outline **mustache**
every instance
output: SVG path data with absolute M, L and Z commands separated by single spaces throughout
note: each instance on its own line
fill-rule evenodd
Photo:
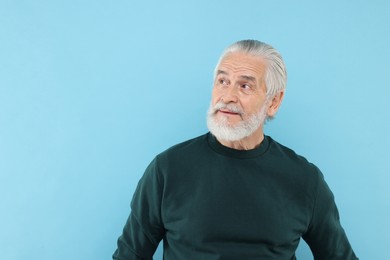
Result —
M 236 113 L 240 115 L 244 115 L 244 111 L 239 107 L 233 104 L 227 104 L 221 101 L 220 101 L 213 107 L 213 111 L 215 114 L 218 110 L 222 109 L 227 110 L 231 112 Z

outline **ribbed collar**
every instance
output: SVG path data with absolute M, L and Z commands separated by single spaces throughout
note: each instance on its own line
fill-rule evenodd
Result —
M 207 135 L 208 135 L 208 142 L 210 147 L 216 152 L 222 155 L 240 159 L 251 158 L 257 157 L 263 155 L 267 150 L 269 146 L 269 137 L 265 135 L 263 140 L 259 146 L 253 149 L 249 150 L 239 150 L 224 146 L 216 139 L 216 137 L 209 132 Z

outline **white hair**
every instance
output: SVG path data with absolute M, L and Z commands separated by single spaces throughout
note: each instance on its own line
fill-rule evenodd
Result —
M 225 49 L 220 58 L 215 69 L 214 78 L 216 77 L 216 73 L 221 62 L 224 57 L 230 53 L 239 52 L 251 55 L 256 57 L 260 57 L 264 59 L 266 63 L 266 69 L 264 77 L 266 87 L 267 91 L 266 94 L 268 99 L 273 97 L 282 91 L 286 88 L 287 76 L 286 68 L 283 60 L 279 52 L 271 46 L 263 42 L 255 40 L 241 40 L 231 45 Z

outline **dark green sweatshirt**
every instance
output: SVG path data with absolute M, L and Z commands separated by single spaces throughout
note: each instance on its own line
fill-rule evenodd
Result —
M 252 150 L 236 150 L 223 146 L 210 133 L 177 145 L 158 155 L 148 167 L 138 185 L 131 203 L 131 214 L 118 241 L 118 247 L 112 259 L 128 260 L 137 259 L 151 259 L 160 241 L 163 240 L 164 260 L 271 259 L 286 260 L 295 259 L 295 252 L 301 237 L 309 244 L 315 259 L 344 260 L 357 259 L 340 224 L 338 212 L 331 192 L 318 168 L 299 155 L 266 136 L 260 146 Z

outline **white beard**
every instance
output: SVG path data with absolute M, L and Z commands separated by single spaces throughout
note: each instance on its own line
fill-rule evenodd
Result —
M 266 102 L 257 114 L 252 114 L 249 118 L 238 123 L 234 126 L 230 126 L 228 123 L 227 117 L 222 117 L 218 119 L 215 116 L 218 109 L 225 108 L 240 114 L 242 118 L 244 114 L 241 109 L 234 105 L 226 104 L 222 102 L 218 102 L 214 107 L 210 104 L 207 114 L 207 125 L 210 132 L 220 140 L 231 141 L 238 141 L 243 139 L 251 135 L 264 124 L 266 117 Z

